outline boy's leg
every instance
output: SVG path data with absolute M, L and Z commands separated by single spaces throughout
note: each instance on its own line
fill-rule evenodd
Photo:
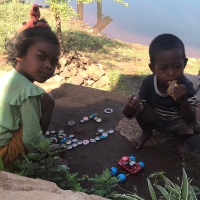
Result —
M 175 145 L 178 153 L 180 157 L 185 157 L 183 156 L 188 155 L 192 152 L 191 151 L 187 145 L 185 141 L 191 137 L 192 136 L 194 135 L 189 135 L 189 134 L 187 135 L 176 135 L 175 138 Z
M 142 130 L 142 133 L 141 133 L 135 137 L 132 141 L 132 145 L 137 149 L 138 149 L 142 148 L 145 143 L 151 138 L 152 134 L 152 130 L 150 124 L 146 122 L 139 116 L 137 116 L 136 119 L 139 125 Z
M 55 102 L 53 98 L 50 94 L 46 93 L 45 93 L 42 98 L 41 103 L 42 118 L 40 122 L 41 128 L 43 132 L 43 134 L 45 134 L 50 124 L 54 108 L 55 104 Z
M 158 128 L 162 129 L 163 125 L 162 127 L 163 122 L 162 121 L 158 115 L 155 111 L 150 105 L 146 105 L 143 111 L 136 116 L 136 119 L 139 125 L 142 130 L 142 133 L 135 137 L 132 142 L 133 146 L 137 149 L 138 149 L 142 148 L 145 143 L 151 138 L 152 134 L 152 130 L 156 130 L 154 129 L 158 127 Z
M 181 118 L 179 119 L 172 121 L 174 122 L 168 123 L 167 127 L 168 131 L 175 134 L 175 145 L 178 153 L 180 157 L 184 157 L 185 155 L 189 155 L 191 152 L 189 148 L 186 143 L 186 140 L 193 136 L 195 132 L 198 132 L 199 130 L 199 126 L 196 122 L 190 123 L 192 124 L 188 124 Z

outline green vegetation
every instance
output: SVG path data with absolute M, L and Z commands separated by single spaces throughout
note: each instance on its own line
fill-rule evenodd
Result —
M 124 190 L 127 194 L 120 194 L 119 191 L 123 190 L 118 184 L 119 181 L 117 177 L 111 176 L 109 169 L 106 169 L 99 175 L 96 174 L 92 179 L 86 175 L 78 179 L 78 173 L 71 174 L 69 168 L 65 165 L 61 164 L 61 161 L 57 154 L 62 152 L 63 150 L 52 152 L 51 140 L 45 140 L 38 144 L 39 145 L 34 145 L 37 151 L 36 153 L 29 153 L 26 155 L 23 154 L 24 160 L 18 160 L 13 163 L 11 172 L 13 173 L 32 178 L 38 178 L 54 182 L 61 188 L 66 190 L 79 191 L 85 192 L 89 194 L 95 194 L 99 196 L 106 197 L 110 199 L 114 199 L 145 200 L 134 193 Z M 197 196 L 200 195 L 200 188 L 191 185 L 191 181 L 188 177 L 183 167 L 183 174 L 181 186 L 179 186 L 175 183 L 171 182 L 168 178 L 166 178 L 164 172 L 157 172 L 150 175 L 150 178 L 154 178 L 154 184 L 152 185 L 148 177 L 147 179 L 150 195 L 152 200 L 163 199 L 170 200 L 197 200 Z M 82 187 L 82 182 L 87 182 L 92 186 L 86 189 Z M 4 169 L 2 167 L 1 156 L 0 159 L 0 169 Z M 159 190 L 155 192 L 153 185 Z M 137 192 L 137 190 L 133 192 Z
M 165 174 L 159 174 L 159 176 L 164 182 L 164 187 L 156 184 L 153 185 L 159 190 L 161 196 L 165 199 L 167 200 L 171 199 L 176 200 L 197 200 L 197 197 L 198 193 L 195 193 L 194 189 L 193 188 L 190 184 L 191 181 L 188 177 L 183 167 L 183 173 L 182 182 L 181 186 L 176 185 L 178 184 L 173 183 L 167 178 L 163 175 Z M 147 179 L 148 183 L 148 185 L 152 200 L 157 200 L 157 197 L 152 185 L 149 179 Z M 157 179 L 157 173 L 155 174 L 153 174 L 149 177 L 153 177 L 156 176 Z

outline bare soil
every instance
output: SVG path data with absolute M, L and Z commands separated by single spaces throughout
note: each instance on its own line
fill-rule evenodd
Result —
M 188 177 L 193 178 L 192 185 L 200 187 L 200 160 L 188 157 L 184 159 L 180 158 L 177 153 L 174 144 L 173 139 L 160 134 L 154 134 L 153 138 L 140 150 L 136 150 L 131 144 L 131 140 L 135 135 L 140 133 L 141 131 L 135 120 L 128 120 L 123 116 L 122 111 L 123 107 L 127 100 L 128 95 L 122 92 L 109 92 L 91 88 L 64 83 L 57 83 L 49 81 L 41 85 L 44 89 L 52 94 L 55 99 L 56 103 L 55 109 L 49 130 L 59 130 L 64 129 L 67 135 L 73 134 L 78 140 L 88 140 L 95 137 L 94 132 L 99 129 L 103 129 L 106 131 L 112 129 L 116 131 L 110 135 L 105 140 L 101 140 L 87 145 L 80 145 L 65 152 L 64 159 L 68 160 L 70 164 L 71 172 L 78 172 L 80 177 L 83 175 L 87 175 L 92 178 L 96 174 L 101 174 L 102 171 L 113 166 L 117 167 L 117 161 L 123 156 L 135 156 L 138 162 L 141 161 L 145 163 L 145 168 L 140 176 L 134 179 L 127 175 L 127 179 L 124 183 L 120 183 L 120 187 L 131 192 L 135 192 L 134 188 L 137 188 L 137 193 L 146 199 L 150 199 L 150 196 L 147 184 L 147 178 L 150 174 L 161 171 L 166 172 L 166 176 L 172 181 L 180 185 L 180 183 L 177 179 L 182 177 L 182 169 L 184 164 Z M 189 147 L 200 156 L 200 135 L 192 137 L 188 142 Z M 92 119 L 82 124 L 80 121 L 85 115 L 89 117 L 95 112 L 103 121 L 99 123 Z M 132 79 L 127 79 L 130 85 L 132 84 L 139 87 L 140 83 L 136 80 Z M 71 127 L 67 124 L 69 120 L 75 120 L 75 126 Z M 112 113 L 108 114 L 103 111 L 107 108 L 113 109 Z M 83 187 L 90 187 L 87 183 L 83 181 Z M 83 133 L 77 133 L 76 129 L 81 129 Z M 119 192 L 124 193 L 124 191 L 120 191 Z

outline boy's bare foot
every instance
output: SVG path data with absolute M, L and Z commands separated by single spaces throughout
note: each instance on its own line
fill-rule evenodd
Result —
M 132 141 L 132 145 L 137 149 L 138 149 L 142 148 L 145 143 L 151 138 L 152 134 L 150 131 L 150 133 L 148 132 L 142 132 L 142 133 L 135 137 Z
M 176 140 L 175 141 L 175 145 L 177 149 L 177 151 L 180 157 L 182 157 L 182 158 L 186 155 L 192 154 L 191 153 L 191 151 L 187 145 L 184 141 Z

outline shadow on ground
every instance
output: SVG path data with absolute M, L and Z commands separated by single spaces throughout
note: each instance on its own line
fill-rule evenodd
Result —
M 117 128 L 124 118 L 122 112 L 123 107 L 128 97 L 127 94 L 118 92 L 110 92 L 79 86 L 64 83 L 59 88 L 51 90 L 51 94 L 55 97 L 56 105 L 51 124 L 50 130 L 57 130 L 64 129 L 67 135 L 72 134 L 80 140 L 86 140 L 94 138 L 94 132 L 99 128 L 106 130 L 112 129 L 117 130 L 111 135 L 109 135 L 107 139 L 85 145 L 81 145 L 65 152 L 64 156 L 70 163 L 71 172 L 78 172 L 80 177 L 83 175 L 87 175 L 92 178 L 96 174 L 101 174 L 102 171 L 113 166 L 117 167 L 117 162 L 120 157 L 133 155 L 133 156 L 137 157 L 137 161 L 143 161 L 146 167 L 141 175 L 134 179 L 128 176 L 126 182 L 119 184 L 122 188 L 131 192 L 134 192 L 136 187 L 139 195 L 147 199 L 150 198 L 147 182 L 147 178 L 150 174 L 161 171 L 166 172 L 166 176 L 172 181 L 180 185 L 177 179 L 182 177 L 182 168 L 184 163 L 188 177 L 193 178 L 192 184 L 200 187 L 199 176 L 199 171 L 200 161 L 198 160 L 187 158 L 184 160 L 179 157 L 178 156 L 172 140 L 168 140 L 163 144 L 151 146 L 146 146 L 140 150 L 136 150 L 131 146 L 131 142 L 120 134 L 120 132 Z M 196 136 L 188 142 L 191 148 L 199 154 L 200 150 L 200 136 Z M 105 119 L 100 123 L 98 123 L 92 119 L 83 124 L 79 121 L 85 116 L 89 116 L 94 113 L 97 113 L 100 118 Z M 107 115 L 104 111 L 105 108 L 109 108 L 113 109 L 113 113 Z M 69 127 L 67 123 L 70 120 L 74 120 L 76 123 L 74 127 Z M 82 185 L 84 189 L 90 186 L 84 181 Z M 77 128 L 82 129 L 82 133 L 76 133 Z M 124 130 L 128 129 L 127 124 L 124 124 Z M 140 130 L 132 130 L 139 133 Z M 119 193 L 125 193 L 127 192 L 121 191 Z M 130 123 L 134 123 L 131 120 Z

